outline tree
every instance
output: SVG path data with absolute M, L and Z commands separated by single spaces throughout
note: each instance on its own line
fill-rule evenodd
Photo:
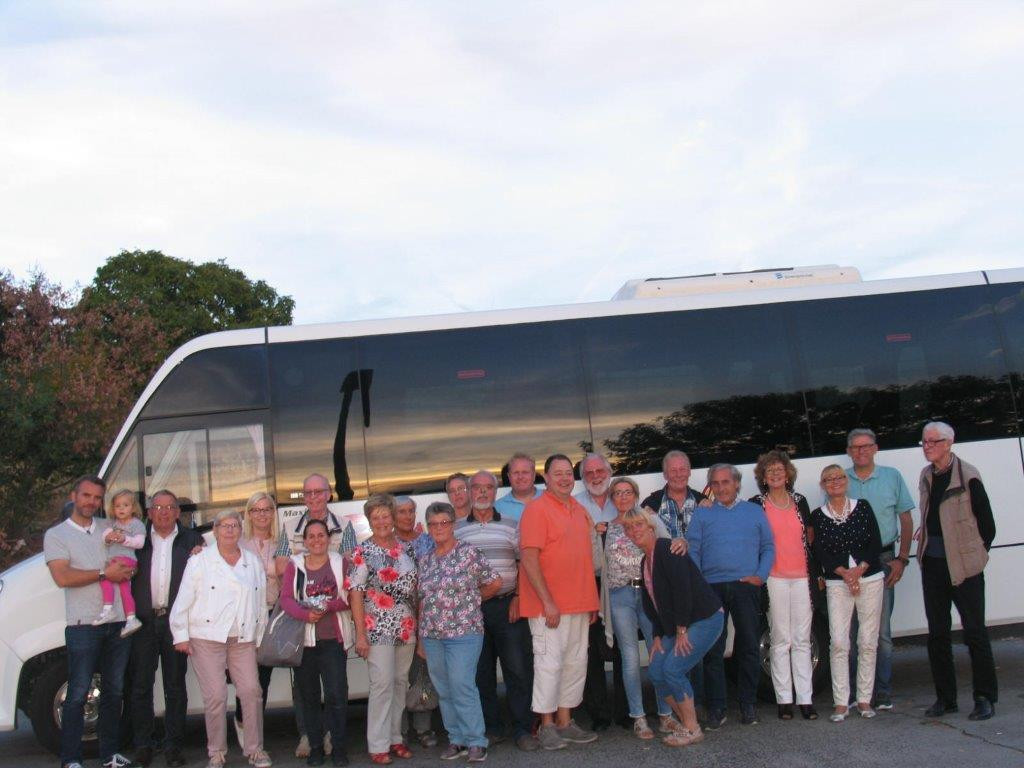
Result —
M 10 273 L 0 273 L 0 435 L 0 567 L 13 556 L 33 550 L 23 543 L 52 521 L 51 508 L 76 476 L 96 470 L 143 385 L 164 356 L 165 342 L 156 324 L 138 300 L 107 308 L 105 313 L 76 304 L 69 293 L 38 273 L 26 282 L 16 281 Z
M 97 270 L 94 280 L 83 292 L 82 303 L 85 307 L 98 310 L 105 315 L 133 301 L 139 301 L 145 306 L 166 339 L 168 347 L 173 348 L 201 334 L 229 329 L 291 324 L 294 301 L 290 296 L 281 296 L 263 280 L 250 281 L 243 272 L 231 268 L 222 260 L 198 265 L 154 251 L 123 251 Z

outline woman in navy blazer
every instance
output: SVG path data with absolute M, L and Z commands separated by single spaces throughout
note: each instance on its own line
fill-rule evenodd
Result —
M 623 525 L 629 539 L 644 552 L 641 572 L 645 587 L 642 596 L 645 610 L 652 622 L 656 638 L 652 644 L 648 672 L 657 695 L 668 703 L 683 725 L 683 730 L 667 734 L 662 741 L 670 746 L 686 746 L 703 740 L 703 734 L 697 721 L 691 685 L 687 677 L 689 670 L 699 663 L 721 634 L 724 623 L 724 615 L 720 601 L 689 556 L 672 554 L 669 540 L 656 538 L 655 527 L 651 514 L 643 510 L 636 510 L 623 515 Z

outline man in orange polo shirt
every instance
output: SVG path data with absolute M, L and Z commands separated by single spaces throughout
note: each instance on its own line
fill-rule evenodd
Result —
M 581 703 L 586 674 L 589 624 L 596 619 L 599 602 L 594 576 L 591 542 L 593 524 L 584 507 L 572 497 L 575 482 L 572 462 L 565 455 L 555 454 L 546 459 L 544 472 L 546 491 L 526 506 L 519 525 L 521 558 L 520 591 L 520 616 L 527 617 L 532 637 L 534 657 L 533 710 L 542 717 L 537 739 L 545 750 L 565 749 L 566 742 L 588 743 L 597 739 L 597 734 L 580 728 L 571 718 L 571 710 Z

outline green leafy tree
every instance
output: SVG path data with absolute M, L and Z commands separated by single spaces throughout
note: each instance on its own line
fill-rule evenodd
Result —
M 94 280 L 83 292 L 82 305 L 105 314 L 132 301 L 141 301 L 166 338 L 168 347 L 173 348 L 201 334 L 229 329 L 291 324 L 295 300 L 288 296 L 283 296 L 262 280 L 250 281 L 242 271 L 230 267 L 223 261 L 196 264 L 155 251 L 123 251 L 97 270 Z

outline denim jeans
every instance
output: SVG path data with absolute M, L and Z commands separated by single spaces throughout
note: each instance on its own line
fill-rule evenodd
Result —
M 531 636 L 525 618 L 511 624 L 508 619 L 509 597 L 497 597 L 483 602 L 481 606 L 484 624 L 483 642 L 476 673 L 476 684 L 478 688 L 487 732 L 499 733 L 503 731 L 496 685 L 496 664 L 500 660 L 506 691 L 506 697 L 512 719 L 514 737 L 529 733 L 532 728 L 531 700 L 533 681 Z
M 723 633 L 724 615 L 722 611 L 717 611 L 711 616 L 691 624 L 686 631 L 692 647 L 690 653 L 677 655 L 674 651 L 675 635 L 667 635 L 661 638 L 661 651 L 652 654 L 648 672 L 660 703 L 669 697 L 680 703 L 689 698 L 693 698 L 693 689 L 688 677 L 689 670 L 700 663 L 705 655 Z
M 478 689 L 475 681 L 478 662 L 483 642 L 483 635 L 465 635 L 451 639 L 423 638 L 430 677 L 438 693 L 442 718 L 451 744 L 486 747 L 488 745 Z
M 94 672 L 99 672 L 101 678 L 98 729 L 100 758 L 106 762 L 119 748 L 119 730 L 125 672 L 131 649 L 131 638 L 119 637 L 124 625 L 124 621 L 108 623 L 99 626 L 77 625 L 65 627 L 65 636 L 68 659 L 68 686 L 66 698 L 62 706 L 61 763 L 82 762 L 82 740 L 84 728 L 84 706 L 91 686 Z
M 316 646 L 304 648 L 302 662 L 295 675 L 302 695 L 301 705 L 309 743 L 314 747 L 323 744 L 323 719 L 321 711 L 321 679 L 323 684 L 324 700 L 324 711 L 331 736 L 332 749 L 343 755 L 346 749 L 347 703 L 348 697 L 347 674 L 347 655 L 342 644 L 333 639 L 317 641 Z
M 894 607 L 895 587 L 884 586 L 876 659 L 874 694 L 876 699 L 892 699 L 892 663 L 893 645 L 891 631 L 891 618 Z M 859 623 L 854 614 L 850 634 L 850 656 L 849 667 L 851 680 L 857 680 L 857 661 L 858 651 L 857 638 Z M 880 557 L 886 579 L 890 571 L 888 565 L 895 557 L 892 551 L 883 551 Z
M 622 657 L 622 676 L 629 708 L 629 716 L 635 718 L 644 716 L 641 675 L 638 642 L 638 630 L 642 632 L 649 651 L 654 638 L 652 623 L 644 611 L 640 589 L 632 586 L 624 586 L 610 590 L 611 618 L 615 639 Z M 657 699 L 658 715 L 668 715 L 672 711 L 660 695 Z
M 733 655 L 736 663 L 738 687 L 737 697 L 741 705 L 755 705 L 760 667 L 758 650 L 761 619 L 761 587 L 745 582 L 733 581 L 710 584 L 718 596 L 725 611 L 725 619 L 732 615 L 735 632 Z M 707 655 L 704 665 L 704 678 L 706 705 L 711 710 L 724 710 L 726 706 L 726 686 L 724 666 L 724 653 L 726 641 L 724 625 L 720 636 Z

